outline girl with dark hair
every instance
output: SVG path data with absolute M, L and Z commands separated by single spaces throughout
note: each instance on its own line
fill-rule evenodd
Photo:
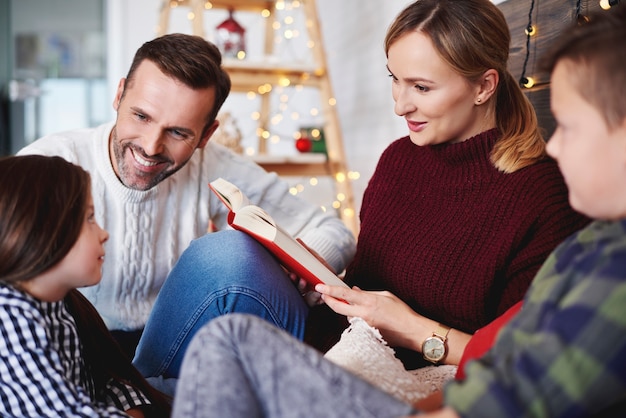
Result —
M 102 277 L 101 269 L 105 253 L 103 245 L 110 235 L 95 221 L 89 173 L 59 157 L 22 156 L 0 158 L 0 340 L 0 416 L 23 417 L 43 416 L 50 417 L 70 416 L 75 417 L 166 417 L 170 409 L 168 399 L 148 385 L 115 343 L 95 309 L 75 288 L 96 285 Z

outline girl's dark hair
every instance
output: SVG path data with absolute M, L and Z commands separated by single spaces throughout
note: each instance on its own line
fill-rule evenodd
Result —
M 0 159 L 0 280 L 6 283 L 14 283 L 29 280 L 47 270 L 63 259 L 77 240 L 82 228 L 80 220 L 84 218 L 90 185 L 90 176 L 85 170 L 58 157 L 32 156 L 13 156 Z
M 87 201 L 90 194 L 90 175 L 83 169 L 59 157 L 31 155 L 0 158 L 0 280 L 14 286 L 31 279 L 53 267 L 67 255 L 80 235 L 87 208 Z M 93 305 L 78 290 L 71 290 L 64 300 L 76 322 L 86 364 L 94 378 L 96 393 L 100 392 L 110 379 L 115 379 L 141 390 L 154 405 L 145 411 L 147 417 L 168 417 L 170 412 L 170 400 L 163 394 L 151 387 L 131 363 L 112 336 Z
M 388 55 L 390 46 L 401 37 L 410 32 L 419 31 L 429 37 L 440 57 L 456 72 L 471 82 L 476 82 L 489 68 L 498 71 L 500 78 L 494 101 L 490 100 L 496 116 L 496 125 L 501 135 L 492 152 L 491 159 L 495 167 L 504 172 L 514 172 L 545 157 L 545 143 L 539 129 L 536 114 L 532 105 L 522 91 L 519 85 L 507 69 L 510 43 L 510 32 L 505 18 L 500 9 L 488 0 L 417 0 L 405 8 L 390 25 L 385 40 L 385 51 Z

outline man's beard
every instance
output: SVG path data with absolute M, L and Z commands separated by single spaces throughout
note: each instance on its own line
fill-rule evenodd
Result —
M 129 143 L 125 144 L 121 144 L 118 140 L 115 128 L 112 133 L 112 138 L 113 156 L 117 162 L 118 178 L 126 187 L 137 190 L 146 191 L 154 187 L 164 180 L 178 171 L 186 164 L 188 160 L 178 166 L 163 170 L 153 175 L 144 173 L 128 166 L 124 158 L 125 153 L 136 153 L 143 157 L 146 155 L 141 148 L 136 147 Z M 147 180 L 147 182 L 139 182 L 130 180 L 137 178 Z M 163 157 L 157 159 L 161 162 L 172 162 Z

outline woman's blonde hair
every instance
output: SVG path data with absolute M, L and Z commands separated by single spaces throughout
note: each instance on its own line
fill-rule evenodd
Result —
M 510 39 L 509 29 L 502 13 L 494 4 L 487 0 L 418 0 L 405 8 L 396 18 L 389 28 L 385 39 L 385 51 L 388 55 L 390 46 L 398 39 L 409 32 L 420 31 L 430 38 L 436 51 L 451 68 L 471 82 L 477 82 L 487 69 L 495 69 L 500 77 L 493 105 L 496 117 L 496 124 L 501 136 L 492 151 L 491 159 L 495 167 L 502 172 L 510 173 L 532 164 L 546 156 L 545 145 L 533 106 L 507 68 Z

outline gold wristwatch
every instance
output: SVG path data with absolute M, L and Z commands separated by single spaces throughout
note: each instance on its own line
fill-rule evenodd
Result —
M 447 339 L 450 328 L 440 323 L 437 328 L 433 333 L 432 336 L 427 338 L 422 345 L 422 353 L 424 358 L 432 363 L 437 364 L 444 360 L 448 352 Z

